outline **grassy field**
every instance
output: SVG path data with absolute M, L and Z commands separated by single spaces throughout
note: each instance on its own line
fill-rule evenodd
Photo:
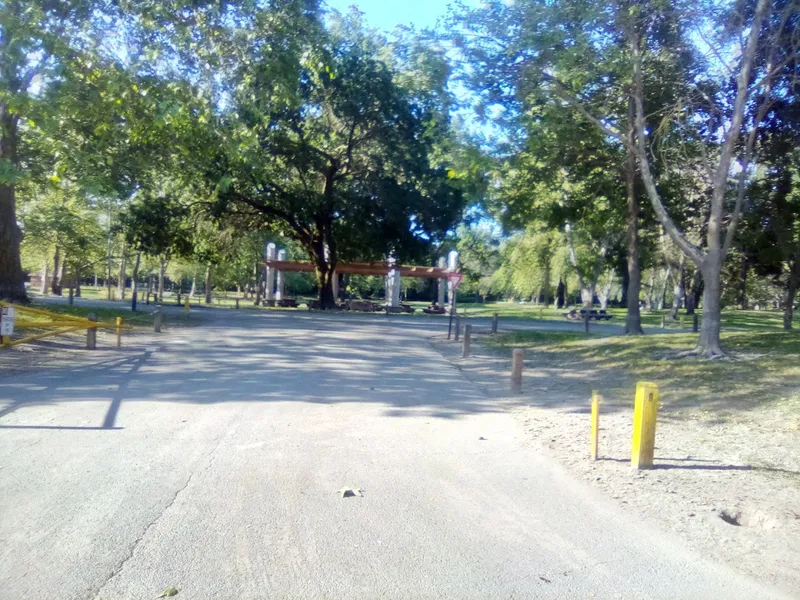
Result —
M 663 401 L 672 409 L 703 406 L 720 414 L 729 414 L 780 402 L 797 416 L 800 412 L 800 331 L 784 331 L 771 313 L 727 315 L 728 330 L 722 333 L 722 343 L 729 356 L 722 360 L 709 360 L 680 356 L 681 352 L 693 348 L 698 335 L 690 333 L 675 333 L 640 336 L 607 336 L 567 332 L 517 332 L 485 338 L 484 343 L 488 348 L 504 353 L 513 348 L 526 348 L 534 363 L 571 369 L 578 373 L 592 373 L 607 385 L 611 394 L 630 394 L 631 382 L 643 380 L 655 382 L 663 391 Z

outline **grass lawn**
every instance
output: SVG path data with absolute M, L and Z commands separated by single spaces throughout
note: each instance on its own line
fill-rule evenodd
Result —
M 723 327 L 729 327 L 722 335 L 723 348 L 729 353 L 729 358 L 722 360 L 707 360 L 694 357 L 678 357 L 679 352 L 693 348 L 698 334 L 675 333 L 640 336 L 605 336 L 579 333 L 539 331 L 509 333 L 485 338 L 484 343 L 487 347 L 504 353 L 513 348 L 525 348 L 532 362 L 573 369 L 576 373 L 589 372 L 601 374 L 612 395 L 630 395 L 632 381 L 652 381 L 661 387 L 664 404 L 673 409 L 702 406 L 722 415 L 780 401 L 796 415 L 800 413 L 800 331 L 782 331 L 779 314 L 777 320 L 771 312 L 728 313 Z

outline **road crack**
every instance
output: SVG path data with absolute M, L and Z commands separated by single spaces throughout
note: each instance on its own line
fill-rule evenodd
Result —
M 123 558 L 112 570 L 106 579 L 97 586 L 92 588 L 88 597 L 94 600 L 99 600 L 102 590 L 123 571 L 128 562 L 134 557 L 137 548 L 142 541 L 147 535 L 158 523 L 175 503 L 182 494 L 189 486 L 196 475 L 202 475 L 212 467 L 216 458 L 216 453 L 222 442 L 228 436 L 220 436 L 215 446 L 206 456 L 208 460 L 205 466 L 198 470 L 191 473 L 186 480 L 183 485 L 178 488 L 164 507 L 145 527 L 140 536 L 129 545 L 128 550 Z M 237 433 L 241 424 L 240 422 L 236 429 Z

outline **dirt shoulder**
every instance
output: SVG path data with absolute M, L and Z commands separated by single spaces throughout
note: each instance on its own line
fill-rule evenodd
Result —
M 629 466 L 635 375 L 607 364 L 600 368 L 578 355 L 526 349 L 523 391 L 513 409 L 534 443 L 577 475 L 603 490 L 627 510 L 634 511 L 684 538 L 690 548 L 791 593 L 800 595 L 800 438 L 797 388 L 781 387 L 782 401 L 759 402 L 759 396 L 746 403 L 745 393 L 732 404 L 714 395 L 713 385 L 693 386 L 691 377 L 662 386 L 662 403 L 656 437 L 656 469 L 638 472 Z M 461 358 L 460 345 L 439 337 L 431 338 L 431 344 L 492 398 L 509 397 L 510 351 L 487 348 L 481 335 L 474 337 L 472 357 Z M 592 389 L 604 394 L 600 424 L 600 461 L 589 460 L 589 403 Z M 743 360 L 741 365 L 744 375 L 757 364 Z

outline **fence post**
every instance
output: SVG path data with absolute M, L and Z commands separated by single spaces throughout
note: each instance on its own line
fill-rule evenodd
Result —
M 121 347 L 122 324 L 122 317 L 117 317 L 116 320 L 116 329 L 117 347 Z
M 521 349 L 514 349 L 512 352 L 512 364 L 511 387 L 513 393 L 521 393 L 522 389 L 522 376 L 524 361 L 524 351 Z
M 87 330 L 87 337 L 86 346 L 87 350 L 96 350 L 96 343 L 97 331 L 96 327 L 88 327 Z M 88 320 L 92 322 L 97 322 L 97 317 L 94 313 L 90 313 L 87 317 Z
M 599 407 L 601 398 L 599 393 L 596 391 L 592 391 L 591 410 L 591 437 L 590 442 L 591 456 L 592 460 L 597 460 L 598 456 L 599 422 Z
M 466 324 L 464 330 L 464 334 L 462 350 L 462 357 L 467 359 L 470 355 L 472 324 Z
M 584 332 L 588 334 L 589 332 L 589 328 L 590 314 L 588 309 L 587 308 L 584 314 Z
M 162 310 L 160 307 L 156 312 L 154 320 L 154 332 L 158 333 L 162 332 L 161 331 L 163 320 L 163 315 Z
M 495 312 L 493 316 L 491 328 L 491 333 L 495 335 L 498 331 L 498 313 Z
M 692 331 L 696 334 L 699 330 L 699 317 L 697 313 L 693 313 L 693 322 Z
M 659 401 L 659 392 L 656 384 L 645 382 L 638 382 L 636 389 L 632 444 L 631 465 L 637 469 L 647 469 L 653 467 L 654 450 L 657 413 Z
M 455 333 L 454 337 L 455 341 L 459 341 L 460 337 L 460 316 L 456 314 L 455 319 Z

